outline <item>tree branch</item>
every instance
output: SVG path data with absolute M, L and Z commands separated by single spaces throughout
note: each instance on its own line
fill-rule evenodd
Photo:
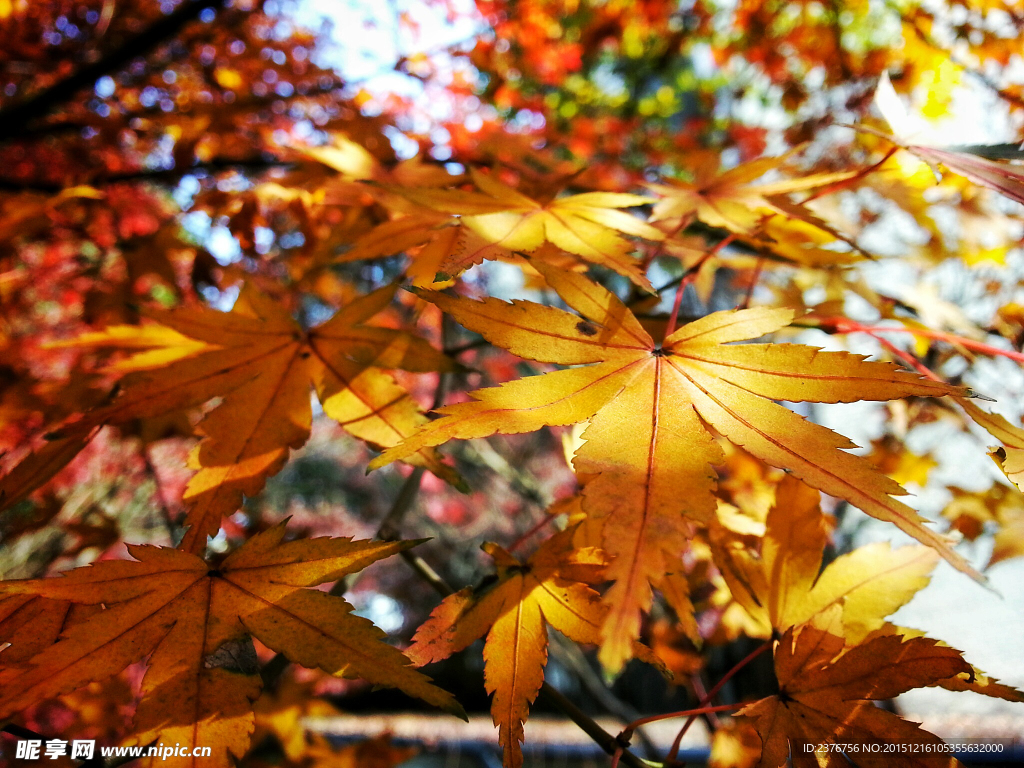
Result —
M 0 141 L 9 140 L 28 133 L 31 120 L 46 116 L 53 108 L 72 99 L 81 89 L 94 85 L 98 79 L 127 65 L 132 59 L 144 55 L 162 43 L 178 34 L 185 25 L 197 18 L 203 10 L 224 6 L 227 0 L 187 0 L 183 5 L 116 49 L 107 53 L 94 62 L 83 66 L 71 75 L 49 87 L 0 111 Z

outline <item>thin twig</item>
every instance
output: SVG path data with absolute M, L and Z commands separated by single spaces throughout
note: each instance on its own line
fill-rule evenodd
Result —
M 154 484 L 154 497 L 172 545 L 176 547 L 180 530 L 174 523 L 171 514 L 170 509 L 163 492 L 163 487 L 158 473 L 150 455 L 149 446 L 143 445 L 140 450 L 144 463 L 146 473 Z
M 549 639 L 551 655 L 575 674 L 586 692 L 602 707 L 625 725 L 637 719 L 641 714 L 633 707 L 616 696 L 600 676 L 590 665 L 579 647 L 558 634 L 552 634 Z M 655 746 L 641 729 L 637 734 L 647 756 L 653 758 L 656 754 Z
M 541 687 L 539 697 L 564 713 L 590 737 L 604 751 L 611 756 L 619 755 L 622 763 L 633 768 L 649 768 L 649 764 L 628 750 L 624 744 L 605 730 L 595 721 L 587 715 L 559 691 L 545 682 Z
M 533 536 L 557 518 L 565 514 L 565 510 L 556 510 L 558 511 L 545 513 L 540 520 L 524 533 L 517 537 L 507 549 L 510 553 L 514 552 L 523 544 Z
M 753 295 L 754 290 L 760 278 L 763 269 L 764 261 L 764 257 L 759 257 L 756 263 L 756 266 L 749 285 L 747 289 L 743 300 L 738 309 L 748 309 Z
M 399 529 L 403 518 L 413 504 L 420 488 L 422 478 L 425 473 L 425 467 L 415 467 L 403 484 L 395 500 L 379 526 L 376 537 L 383 541 L 396 541 L 399 537 Z

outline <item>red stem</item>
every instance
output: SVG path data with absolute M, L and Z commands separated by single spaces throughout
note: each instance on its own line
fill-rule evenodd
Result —
M 560 510 L 559 512 L 549 513 L 545 514 L 541 520 L 520 536 L 508 547 L 509 553 L 513 552 L 527 540 L 556 518 L 566 513 Z
M 704 264 L 709 260 L 714 257 L 724 248 L 735 239 L 736 234 L 731 234 L 718 243 L 695 263 L 687 269 L 678 285 L 673 306 L 663 338 L 668 338 L 675 330 L 681 305 L 681 299 L 686 288 L 695 280 Z
M 759 257 L 756 263 L 755 269 L 748 287 L 743 301 L 737 309 L 748 309 L 755 288 L 760 278 L 763 269 L 764 261 L 764 257 Z
M 949 333 L 927 329 L 911 328 L 904 326 L 883 326 L 865 325 L 847 318 L 839 317 L 821 318 L 820 326 L 824 329 L 842 333 L 862 332 L 870 334 L 892 332 L 906 333 L 945 342 L 954 345 L 960 346 L 973 351 L 994 356 L 1003 356 L 1024 364 L 1024 353 L 999 348 L 986 343 L 973 340 Z
M 876 170 L 898 151 L 901 147 L 897 145 L 889 149 L 882 159 L 849 178 L 818 190 L 803 201 L 805 203 L 834 192 L 846 187 L 870 174 Z
M 766 641 L 731 668 L 700 701 L 698 706 L 703 706 L 711 701 L 731 678 L 747 665 L 771 647 L 771 641 Z M 675 761 L 683 738 L 688 730 L 696 719 L 696 715 L 691 715 L 674 740 L 666 760 L 666 764 L 670 764 Z
M 863 331 L 879 342 L 885 348 L 925 377 L 938 382 L 945 383 L 943 379 L 928 368 L 914 356 L 908 352 L 899 348 L 884 338 L 869 331 Z
M 723 711 L 728 711 L 745 706 L 742 702 L 733 704 L 727 704 L 708 707 L 703 706 L 695 709 L 684 710 L 645 717 L 632 722 L 621 732 L 625 736 L 629 736 L 636 728 L 653 722 L 680 717 L 695 717 L 704 714 Z
M 665 235 L 665 237 L 659 242 L 654 250 L 643 260 L 642 264 L 644 273 L 645 273 L 653 261 L 664 253 L 666 243 L 688 227 L 694 218 L 694 214 L 690 213 L 682 217 L 678 225 Z

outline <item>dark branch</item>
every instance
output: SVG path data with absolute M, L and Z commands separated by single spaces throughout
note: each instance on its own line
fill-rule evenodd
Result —
M 81 89 L 93 86 L 100 78 L 124 67 L 137 57 L 145 55 L 158 46 L 178 34 L 185 25 L 197 18 L 202 11 L 224 5 L 227 0 L 188 0 L 180 8 L 160 20 L 116 49 L 107 53 L 94 62 L 83 66 L 70 76 L 43 90 L 0 111 L 0 140 L 8 140 L 29 132 L 29 123 L 33 120 L 45 116 L 54 108 L 72 99 Z
M 174 182 L 187 175 L 201 173 L 214 173 L 230 170 L 254 174 L 276 168 L 288 169 L 294 167 L 293 163 L 276 159 L 255 158 L 244 160 L 217 160 L 167 169 L 142 170 L 116 174 L 102 175 L 92 178 L 81 179 L 77 181 L 91 186 L 102 186 L 119 183 L 132 182 Z M 24 181 L 0 178 L 0 191 L 58 193 L 72 185 L 65 185 L 34 181 Z

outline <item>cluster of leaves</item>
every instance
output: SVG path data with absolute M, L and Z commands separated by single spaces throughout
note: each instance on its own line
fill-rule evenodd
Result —
M 979 66 L 1008 57 L 990 5 L 960 12 L 869 6 L 812 13 L 808 5 L 742 3 L 480 2 L 478 13 L 492 28 L 467 55 L 479 82 L 450 82 L 448 111 L 379 98 L 311 62 L 317 39 L 294 27 L 279 1 L 0 3 L 0 37 L 22 64 L 10 67 L 0 109 L 0 717 L 46 730 L 52 710 L 94 695 L 111 706 L 68 727 L 104 740 L 214 747 L 213 765 L 269 760 L 258 748 L 269 738 L 288 764 L 392 764 L 408 754 L 378 741 L 341 755 L 297 730 L 300 718 L 332 713 L 319 696 L 344 677 L 395 688 L 457 715 L 461 704 L 413 667 L 446 659 L 484 636 L 484 678 L 507 767 L 522 766 L 526 719 L 543 685 L 550 627 L 596 653 L 609 677 L 636 658 L 690 681 L 701 708 L 713 703 L 699 682 L 709 648 L 743 637 L 765 639 L 773 652 L 777 693 L 737 705 L 736 719 L 714 733 L 713 763 L 775 767 L 844 764 L 839 752 L 802 753 L 802 743 L 924 743 L 938 739 L 873 703 L 922 686 L 973 692 L 1010 701 L 1023 695 L 974 669 L 957 650 L 886 619 L 926 585 L 942 558 L 969 577 L 985 579 L 951 537 L 899 498 L 901 480 L 926 484 L 929 458 L 906 448 L 905 439 L 917 426 L 940 423 L 965 432 L 973 421 L 1002 445 L 991 453 L 1011 484 L 1024 478 L 1024 430 L 974 401 L 986 364 L 1023 362 L 1024 312 L 1010 300 L 1018 287 L 982 271 L 986 261 L 1004 263 L 1020 224 L 1002 198 L 1024 202 L 1024 173 L 999 148 L 937 148 L 905 135 L 896 110 L 912 95 L 926 116 L 941 115 L 962 70 L 942 47 L 948 16 Z M 452 592 L 424 560 L 398 539 L 430 529 L 445 541 L 446 577 L 474 558 L 466 540 L 501 539 L 484 543 L 494 574 L 447 596 L 401 652 L 343 598 L 346 578 L 395 553 L 440 591 Z M 337 470 L 349 491 L 376 498 L 402 488 L 387 515 L 366 500 L 365 509 L 299 516 L 288 529 L 267 483 L 324 443 L 350 446 L 338 465 L 377 470 L 368 480 Z M 991 532 L 996 539 L 989 566 L 1024 554 L 1024 504 L 1017 488 L 953 489 L 943 518 L 969 541 Z M 936 265 L 958 261 L 1001 305 L 983 322 L 912 281 L 902 294 L 884 292 L 869 270 L 889 260 L 919 275 Z M 886 402 L 887 433 L 866 457 L 851 440 L 815 422 L 808 404 Z M 879 543 L 835 553 L 852 508 L 892 526 L 919 543 L 897 548 Z M 760 89 L 790 126 L 776 137 L 730 114 Z M 403 60 L 396 66 L 435 82 L 461 51 Z M 924 749 L 907 765 L 946 766 L 950 759 Z M 820 67 L 823 111 L 803 84 Z M 984 81 L 1014 110 L 1015 86 Z M 913 238 L 893 226 L 897 210 L 916 222 Z M 868 113 L 872 93 L 898 138 Z M 695 60 L 712 52 L 713 76 L 698 76 Z M 481 561 L 462 568 L 467 581 L 492 570 Z M 521 278 L 524 291 L 510 302 L 503 280 Z M 319 676 L 281 676 L 288 661 Z M 769 137 L 789 151 L 759 158 Z M 946 68 L 921 66 L 921 45 Z M 905 246 L 879 251 L 879 231 Z M 471 98 L 489 121 L 465 119 Z M 821 130 L 839 118 L 864 130 Z M 421 148 L 400 158 L 399 134 Z M 470 505 L 506 515 L 470 515 Z

